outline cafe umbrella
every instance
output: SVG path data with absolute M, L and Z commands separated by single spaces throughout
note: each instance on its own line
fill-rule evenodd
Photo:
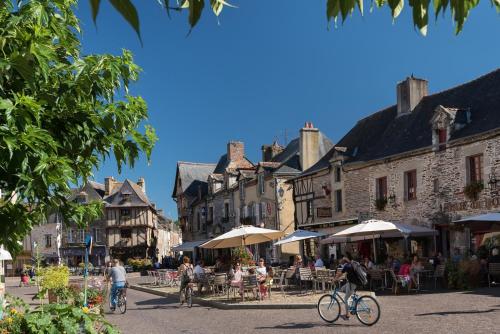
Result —
M 285 234 L 281 231 L 244 225 L 244 226 L 237 227 L 199 246 L 202 248 L 209 249 L 232 248 L 268 242 L 278 239 Z

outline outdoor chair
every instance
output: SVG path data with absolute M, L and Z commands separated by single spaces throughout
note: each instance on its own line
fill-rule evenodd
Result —
M 434 288 L 437 289 L 437 282 L 439 278 L 443 284 L 444 283 L 445 275 L 445 265 L 443 264 L 441 265 L 437 265 L 432 276 L 432 277 L 434 280 Z
M 216 274 L 214 278 L 213 285 L 214 290 L 214 294 L 225 295 L 227 287 L 227 274 Z
M 491 277 L 495 277 L 500 279 L 500 263 L 490 263 L 488 269 L 488 286 L 491 287 L 491 283 L 495 283 L 495 281 L 492 281 Z M 498 284 L 498 281 L 497 282 Z
M 285 279 L 285 284 L 286 286 L 290 286 L 289 280 L 293 280 L 294 278 L 295 272 L 295 268 L 293 267 L 286 270 Z
M 258 297 L 259 293 L 259 289 L 258 285 L 257 276 L 255 275 L 245 275 L 247 276 L 243 276 L 243 292 L 242 299 L 244 302 L 245 298 L 245 294 L 247 291 L 251 291 L 256 298 Z
M 321 291 L 325 290 L 328 284 L 331 284 L 331 278 L 329 272 L 329 270 L 321 269 L 317 269 L 316 272 L 316 276 L 314 280 L 315 288 L 316 290 L 321 283 L 321 287 L 322 285 Z
M 397 294 L 398 290 L 398 286 L 401 285 L 401 288 L 405 288 L 405 284 L 409 294 L 410 290 L 410 283 L 405 281 L 403 277 L 395 274 L 393 270 L 390 271 L 393 284 L 393 288 L 394 294 Z
M 300 293 L 302 293 L 302 284 L 306 285 L 309 281 L 311 284 L 312 288 L 314 288 L 314 279 L 310 268 L 299 268 L 300 289 Z M 307 288 L 306 291 L 307 293 Z M 314 291 L 315 293 L 315 288 Z
M 384 275 L 384 271 L 382 270 L 373 269 L 368 272 L 369 277 L 370 281 L 369 279 L 370 290 L 374 291 L 374 285 L 375 287 L 377 282 L 378 282 L 381 289 L 383 289 L 384 285 L 385 276 Z
M 274 282 L 277 288 L 281 289 L 283 296 L 284 297 L 286 298 L 286 294 L 285 293 L 284 288 L 286 284 L 286 276 L 287 272 L 288 271 L 284 270 L 280 272 L 279 279 L 275 279 Z

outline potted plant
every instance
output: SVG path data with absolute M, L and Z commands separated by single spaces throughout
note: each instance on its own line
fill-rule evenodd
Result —
M 50 266 L 42 269 L 40 274 L 41 278 L 40 282 L 41 294 L 49 293 L 48 294 L 49 303 L 58 303 L 60 295 L 64 295 L 69 283 L 69 271 L 68 267 L 64 266 Z
M 482 182 L 472 182 L 470 183 L 464 187 L 464 193 L 467 198 L 474 201 L 477 201 L 480 193 L 484 188 L 484 186 Z
M 387 198 L 383 197 L 385 198 L 377 198 L 375 201 L 375 206 L 378 211 L 383 211 L 385 208 L 387 204 Z

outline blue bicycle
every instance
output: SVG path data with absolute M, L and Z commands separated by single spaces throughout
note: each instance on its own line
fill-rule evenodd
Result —
M 349 306 L 349 313 L 356 316 L 361 323 L 367 326 L 371 326 L 378 322 L 381 313 L 379 304 L 374 297 L 366 295 L 358 296 L 355 290 L 352 296 L 352 300 Z M 319 300 L 317 305 L 318 313 L 323 320 L 330 323 L 337 321 L 341 313 L 341 310 L 345 302 L 343 298 L 338 293 L 339 290 L 336 284 L 331 294 L 324 294 Z

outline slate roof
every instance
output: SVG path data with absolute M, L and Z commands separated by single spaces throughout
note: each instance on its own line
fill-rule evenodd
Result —
M 337 147 L 346 147 L 346 163 L 363 162 L 384 158 L 403 153 L 425 148 L 432 146 L 432 128 L 431 121 L 437 107 L 441 105 L 451 110 L 458 108 L 455 121 L 463 124 L 467 123 L 466 119 L 470 117 L 470 122 L 460 129 L 453 131 L 450 135 L 450 140 L 463 138 L 500 128 L 500 68 L 472 81 L 444 91 L 424 97 L 411 113 L 397 117 L 397 105 L 389 107 L 360 120 L 338 143 Z M 319 161 L 300 176 L 308 175 L 328 166 L 330 160 L 333 156 L 336 149 L 332 149 Z
M 276 162 L 280 163 L 279 167 L 275 168 L 273 172 L 279 174 L 297 174 L 301 172 L 302 168 L 300 164 L 300 147 L 299 138 L 295 138 L 288 144 L 282 152 L 278 154 L 269 161 Z M 332 141 L 320 131 L 319 134 L 319 156 L 321 157 L 325 155 L 333 146 Z
M 215 164 L 198 163 L 186 162 L 177 162 L 176 183 L 173 192 L 172 197 L 176 197 L 177 184 L 177 180 L 180 176 L 181 184 L 181 188 L 184 194 L 191 197 L 198 197 L 198 188 L 201 187 L 202 196 L 208 193 L 208 189 L 207 180 L 209 175 L 213 173 L 216 166 Z
M 243 161 L 229 161 L 227 157 L 227 154 L 223 154 L 220 158 L 213 172 L 213 173 L 218 174 L 224 174 L 227 168 L 231 168 L 230 172 L 234 172 L 236 169 L 243 168 L 249 168 L 253 166 L 253 164 L 250 160 L 245 157 Z
M 137 207 L 152 206 L 148 198 L 144 192 L 143 192 L 141 187 L 134 182 L 128 179 L 126 179 L 120 187 L 112 194 L 104 198 L 105 203 L 106 201 L 106 206 L 110 207 L 114 207 L 118 206 L 123 207 Z

